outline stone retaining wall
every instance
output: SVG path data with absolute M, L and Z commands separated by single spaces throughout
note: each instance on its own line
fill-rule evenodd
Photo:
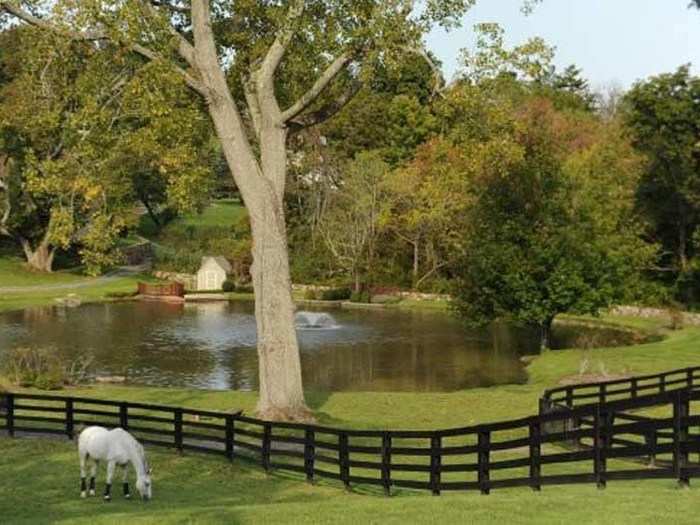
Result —
M 674 315 L 678 315 L 682 323 L 686 325 L 700 326 L 700 314 L 680 311 L 676 313 L 673 311 L 657 308 L 634 306 L 617 306 L 610 310 L 610 313 L 614 315 L 646 318 L 661 319 L 671 322 Z

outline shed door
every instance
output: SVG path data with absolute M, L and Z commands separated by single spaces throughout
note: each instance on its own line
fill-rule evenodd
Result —
M 207 271 L 206 274 L 206 288 L 210 290 L 214 290 L 217 289 L 217 285 L 216 272 L 212 271 Z

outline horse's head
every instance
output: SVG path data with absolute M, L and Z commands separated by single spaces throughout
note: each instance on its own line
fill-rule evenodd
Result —
M 150 500 L 152 496 L 152 490 L 151 469 L 147 466 L 144 474 L 137 477 L 136 487 L 138 491 L 142 498 L 146 501 Z

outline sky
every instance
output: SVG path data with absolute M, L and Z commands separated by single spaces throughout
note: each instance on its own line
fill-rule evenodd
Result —
M 435 29 L 429 36 L 426 43 L 442 62 L 446 78 L 451 79 L 458 66 L 459 49 L 474 46 L 473 25 L 482 22 L 498 22 L 505 30 L 508 47 L 522 43 L 532 36 L 542 36 L 548 45 L 556 47 L 555 65 L 561 70 L 571 63 L 580 67 L 594 89 L 602 89 L 609 86 L 628 88 L 637 80 L 676 69 L 680 64 L 693 63 L 693 73 L 700 76 L 700 10 L 687 10 L 688 0 L 544 0 L 532 15 L 526 16 L 519 10 L 523 0 L 478 0 L 476 5 L 464 18 L 462 27 L 447 33 L 441 29 Z

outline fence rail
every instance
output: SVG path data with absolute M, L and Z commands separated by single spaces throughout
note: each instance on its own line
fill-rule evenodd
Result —
M 601 382 L 569 385 L 544 391 L 542 402 L 547 409 L 556 406 L 565 406 L 569 408 L 590 403 L 604 403 L 614 400 L 650 395 L 680 388 L 693 389 L 700 386 L 700 367 L 691 367 L 650 375 L 640 376 Z
M 338 481 L 347 487 L 354 485 L 373 485 L 388 495 L 395 488 L 427 490 L 438 496 L 443 491 L 479 491 L 484 494 L 496 489 L 522 486 L 537 490 L 546 485 L 576 483 L 595 483 L 602 488 L 611 480 L 669 478 L 686 485 L 692 477 L 700 474 L 700 465 L 690 463 L 689 453 L 700 453 L 700 432 L 692 433 L 691 428 L 700 428 L 700 415 L 691 415 L 691 401 L 700 401 L 700 392 L 685 387 L 577 407 L 566 406 L 530 417 L 496 423 L 441 430 L 353 430 L 301 424 L 268 422 L 246 416 L 240 412 L 227 413 L 168 406 L 61 396 L 16 393 L 0 394 L 0 428 L 12 436 L 27 434 L 58 434 L 73 439 L 81 425 L 122 426 L 148 445 L 219 455 L 230 460 L 239 457 L 255 461 L 266 471 L 277 469 L 300 473 L 309 481 L 322 478 Z M 630 457 L 660 459 L 655 468 L 630 468 L 630 463 L 616 460 Z M 652 418 L 629 414 L 646 408 L 665 413 L 660 417 Z M 575 448 L 560 446 L 575 443 Z

